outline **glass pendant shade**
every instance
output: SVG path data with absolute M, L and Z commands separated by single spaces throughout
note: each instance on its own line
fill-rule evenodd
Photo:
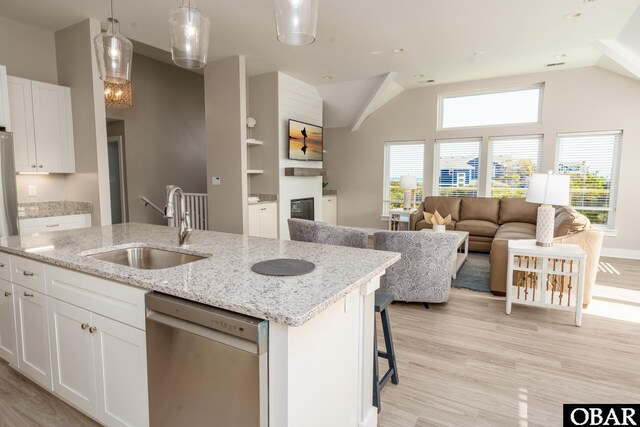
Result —
M 210 20 L 194 7 L 190 6 L 190 1 L 185 1 L 182 6 L 171 10 L 169 14 L 170 39 L 172 59 L 175 64 L 183 68 L 190 69 L 201 69 L 205 67 L 207 63 L 207 59 L 210 35 Z
M 316 39 L 317 21 L 319 0 L 275 0 L 275 8 L 277 35 L 278 40 L 283 43 L 297 46 L 312 44 Z
M 107 31 L 96 36 L 94 40 L 97 61 L 100 74 L 100 78 L 106 82 L 117 84 L 122 84 L 130 82 L 131 78 L 131 69 L 133 50 L 133 46 L 131 42 L 119 33 L 119 22 L 113 18 L 108 19 L 109 26 Z
M 125 84 L 116 84 L 105 82 L 104 87 L 105 105 L 107 109 L 128 109 L 132 108 L 132 86 L 130 82 Z

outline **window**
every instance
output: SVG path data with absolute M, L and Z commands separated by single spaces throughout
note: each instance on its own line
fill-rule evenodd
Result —
M 443 95 L 440 99 L 440 121 L 439 125 L 440 129 L 497 125 L 504 125 L 540 122 L 541 104 L 543 85 L 506 91 L 458 95 Z
M 435 170 L 436 176 L 434 180 L 436 184 L 434 191 L 435 195 L 462 197 L 474 197 L 478 196 L 478 185 L 480 161 L 480 147 L 481 139 L 465 139 L 461 140 L 442 140 L 436 141 Z
M 387 216 L 390 209 L 397 209 L 403 207 L 404 195 L 404 191 L 400 187 L 400 178 L 404 175 L 414 175 L 417 179 L 417 189 L 415 192 L 415 200 L 422 200 L 424 192 L 424 183 L 423 179 L 424 163 L 424 141 L 413 141 L 409 142 L 387 142 L 385 145 L 385 175 L 383 203 L 383 216 Z
M 610 132 L 571 134 L 558 134 L 558 142 L 556 164 L 557 173 L 570 175 L 570 193 L 572 206 L 588 217 L 593 223 L 613 227 L 617 188 L 622 138 L 622 131 Z
M 492 197 L 502 198 L 507 197 L 526 197 L 529 182 L 531 175 L 540 171 L 542 149 L 542 136 L 525 136 L 523 137 L 495 137 L 489 139 L 489 165 L 490 177 L 488 194 Z

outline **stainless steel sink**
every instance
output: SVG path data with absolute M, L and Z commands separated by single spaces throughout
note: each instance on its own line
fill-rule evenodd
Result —
M 123 248 L 95 254 L 87 255 L 87 257 L 140 269 L 162 269 L 179 266 L 208 258 L 208 256 L 197 255 L 155 248 L 149 247 L 132 247 L 130 248 Z

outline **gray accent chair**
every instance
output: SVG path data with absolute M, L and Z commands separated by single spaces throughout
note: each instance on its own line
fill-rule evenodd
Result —
M 385 274 L 381 279 L 381 290 L 393 294 L 396 301 L 429 303 L 442 303 L 449 300 L 452 277 L 452 269 L 456 258 L 458 237 L 452 234 L 415 231 L 382 231 L 374 234 L 374 249 L 401 253 L 401 260 L 387 269 Z
M 367 249 L 368 237 L 367 231 L 346 227 L 330 225 L 325 223 L 308 220 L 289 218 L 288 222 L 290 239 L 296 241 L 310 242 L 317 243 Z

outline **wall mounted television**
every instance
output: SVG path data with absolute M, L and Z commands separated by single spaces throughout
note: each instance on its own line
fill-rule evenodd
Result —
M 319 126 L 314 125 L 289 119 L 289 149 L 288 156 L 291 160 L 314 161 L 323 161 L 323 128 Z

